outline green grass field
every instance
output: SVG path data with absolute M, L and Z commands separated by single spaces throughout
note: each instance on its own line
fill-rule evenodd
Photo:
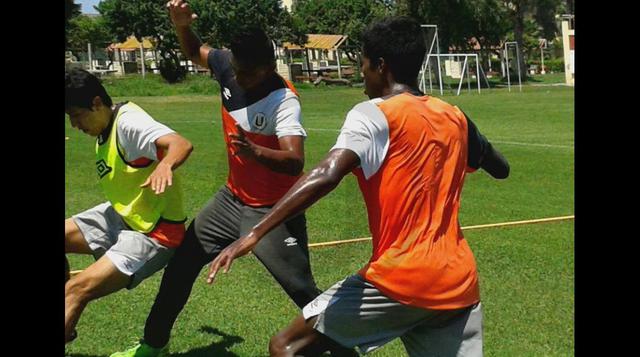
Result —
M 460 106 L 511 163 L 511 176 L 505 181 L 492 180 L 484 171 L 468 175 L 462 198 L 461 226 L 570 215 L 574 214 L 574 88 L 523 86 L 523 93 L 498 89 L 456 96 L 445 96 L 444 100 Z M 465 233 L 478 262 L 484 311 L 484 350 L 486 356 L 565 356 L 574 354 L 574 221 L 474 230 Z M 266 356 L 269 337 L 286 325 L 297 313 L 297 309 L 253 256 L 249 256 L 235 262 L 230 274 L 220 276 L 214 286 L 204 284 L 205 269 L 195 285 L 190 301 L 176 323 L 171 340 L 172 356 L 188 357 L 209 356 Z M 225 181 L 227 171 L 226 156 L 222 139 L 219 95 L 115 97 L 116 101 L 131 100 L 140 105 L 158 120 L 164 122 L 193 142 L 195 149 L 189 160 L 179 171 L 184 176 L 187 214 L 192 217 Z M 122 291 L 92 303 L 86 309 L 78 325 L 79 339 L 67 346 L 67 356 L 86 357 L 105 356 L 133 345 L 142 334 L 144 323 L 161 279 L 159 272 L 132 291 Z M 354 104 L 365 99 L 361 88 L 306 88 L 300 90 L 304 123 L 309 135 L 305 143 L 307 170 L 319 161 L 333 144 L 346 113 Z M 364 205 L 354 177 L 350 175 L 329 195 L 307 211 L 309 237 L 312 243 L 369 236 Z M 65 124 L 66 146 L 66 217 L 104 201 L 94 169 L 93 139 L 70 127 L 67 119 Z M 319 287 L 323 289 L 358 270 L 370 258 L 370 242 L 311 249 L 312 268 Z M 370 354 L 374 356 L 404 356 L 405 352 L 400 341 L 395 341 Z M 82 269 L 94 260 L 84 256 L 70 256 L 71 269 Z

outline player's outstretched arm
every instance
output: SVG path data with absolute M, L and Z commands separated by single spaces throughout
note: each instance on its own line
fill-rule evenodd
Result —
M 489 143 L 488 144 L 485 153 L 481 160 L 480 167 L 483 169 L 493 177 L 497 179 L 504 179 L 508 177 L 510 171 L 510 167 L 508 162 L 504 156 Z
M 216 273 L 222 268 L 225 274 L 229 269 L 233 260 L 246 254 L 253 249 L 262 237 L 275 227 L 309 207 L 338 186 L 344 176 L 350 172 L 360 164 L 360 159 L 353 151 L 346 149 L 334 149 L 314 168 L 308 173 L 301 177 L 294 185 L 246 236 L 242 237 L 223 250 L 212 262 L 206 281 L 210 284 L 214 281 Z
M 467 165 L 473 169 L 481 168 L 493 177 L 497 179 L 504 179 L 509 176 L 510 168 L 509 164 L 505 157 L 497 150 L 492 145 L 480 131 L 470 118 L 465 114 L 468 130 L 468 160 Z
M 182 51 L 191 61 L 203 67 L 208 67 L 207 61 L 209 52 L 211 47 L 204 45 L 191 28 L 193 21 L 197 18 L 197 14 L 193 12 L 188 3 L 182 0 L 170 0 L 166 5 L 169 11 L 171 20 L 175 28 Z

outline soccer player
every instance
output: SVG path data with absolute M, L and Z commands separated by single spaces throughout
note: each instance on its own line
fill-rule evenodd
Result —
M 373 247 L 372 258 L 358 273 L 339 282 L 304 307 L 302 313 L 287 327 L 270 340 L 270 356 L 319 355 L 331 342 L 347 347 L 358 347 L 363 354 L 369 352 L 400 336 L 409 356 L 482 356 L 482 314 L 475 258 L 461 231 L 458 219 L 461 192 L 466 173 L 482 168 L 496 178 L 506 178 L 509 173 L 508 163 L 461 110 L 436 98 L 422 94 L 417 87 L 417 76 L 424 57 L 425 47 L 419 23 L 407 18 L 389 18 L 373 24 L 363 34 L 363 55 L 362 70 L 367 94 L 371 100 L 357 104 L 347 115 L 335 145 L 321 162 L 298 181 L 261 221 L 244 236 L 223 250 L 213 262 L 207 279 L 211 284 L 220 268 L 226 272 L 234 259 L 251 251 L 272 228 L 307 208 L 336 187 L 344 176 L 352 171 L 356 176 L 366 204 Z
M 222 249 L 248 232 L 289 189 L 301 175 L 304 162 L 304 140 L 306 133 L 301 123 L 300 104 L 294 86 L 277 74 L 273 44 L 262 29 L 251 27 L 239 31 L 229 44 L 230 50 L 212 48 L 201 43 L 190 27 L 196 16 L 186 2 L 173 0 L 167 4 L 183 53 L 196 64 L 209 67 L 220 85 L 222 101 L 222 125 L 226 143 L 229 172 L 227 182 L 206 205 L 188 227 L 185 240 L 165 270 L 160 289 L 145 325 L 143 340 L 131 349 L 113 354 L 112 357 L 134 357 L 161 356 L 167 353 L 171 329 L 187 301 L 194 283 L 203 266 L 212 261 Z M 267 269 L 297 306 L 302 308 L 320 293 L 312 276 L 307 241 L 305 214 L 301 212 L 276 226 L 252 252 Z
M 179 174 L 172 172 L 186 160 L 192 151 L 191 143 L 166 126 L 156 121 L 140 107 L 130 101 L 114 105 L 111 98 L 96 77 L 85 70 L 75 69 L 65 73 L 65 111 L 69 116 L 72 126 L 96 138 L 96 167 L 98 180 L 108 201 L 65 220 L 65 253 L 92 254 L 97 261 L 77 275 L 70 279 L 68 262 L 65 255 L 65 344 L 76 338 L 75 327 L 82 312 L 89 302 L 124 288 L 132 289 L 145 279 L 165 266 L 184 238 L 186 217 L 183 208 L 182 191 Z

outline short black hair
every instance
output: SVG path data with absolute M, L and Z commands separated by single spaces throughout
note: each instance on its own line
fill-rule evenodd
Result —
M 242 66 L 251 67 L 256 66 L 269 65 L 275 63 L 275 56 L 273 43 L 264 30 L 260 27 L 255 26 L 251 26 L 238 30 L 233 36 L 229 42 L 229 47 L 236 61 Z
M 96 96 L 100 97 L 105 105 L 110 106 L 113 104 L 111 97 L 107 93 L 100 81 L 96 76 L 83 69 L 78 68 L 74 68 L 65 72 L 65 110 L 69 109 L 73 107 L 92 109 L 93 105 L 93 100 Z
M 426 48 L 421 28 L 418 22 L 408 17 L 391 17 L 385 18 L 368 26 L 364 31 L 362 35 L 363 51 L 364 55 L 369 59 L 372 67 L 378 65 L 378 59 L 383 58 L 396 81 L 400 83 L 409 84 L 416 80 L 425 56 Z

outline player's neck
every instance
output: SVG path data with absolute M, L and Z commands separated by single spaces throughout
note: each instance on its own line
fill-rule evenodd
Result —
M 403 83 L 399 83 L 391 80 L 389 87 L 388 85 L 383 91 L 383 97 L 388 97 L 407 92 L 414 93 L 419 92 L 417 85 L 411 85 Z

